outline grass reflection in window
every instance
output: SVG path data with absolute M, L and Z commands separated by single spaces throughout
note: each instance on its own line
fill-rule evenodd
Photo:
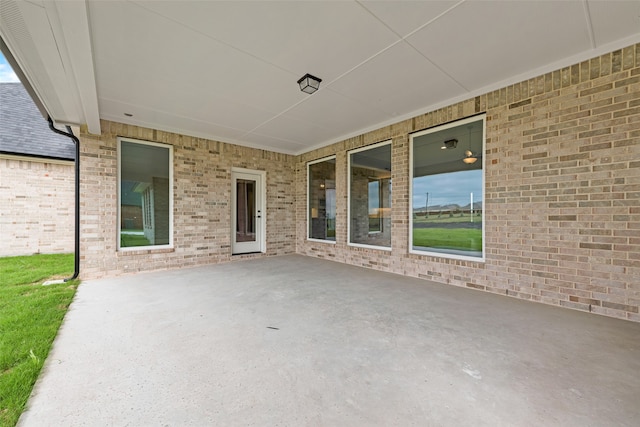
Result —
M 412 219 L 411 248 L 413 252 L 432 252 L 438 254 L 478 258 L 483 258 L 483 161 L 465 162 L 464 158 L 470 154 L 481 160 L 484 142 L 484 119 L 474 118 L 412 135 L 413 164 L 412 169 Z

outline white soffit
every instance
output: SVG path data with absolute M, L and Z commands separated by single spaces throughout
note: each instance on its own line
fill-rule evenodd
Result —
M 272 147 L 271 151 L 286 153 L 293 153 L 302 151 L 306 151 L 306 145 L 296 142 L 284 140 L 266 135 L 257 134 L 257 132 L 243 136 L 243 141 L 247 141 L 241 145 L 253 147 L 264 147 L 265 143 Z
M 591 48 L 587 24 L 584 18 L 583 5 L 579 2 L 547 1 L 521 2 L 466 2 L 431 24 L 409 37 L 408 42 L 438 65 L 453 78 L 470 91 L 524 72 Z
M 305 102 L 286 112 L 284 116 L 313 123 L 319 126 L 330 130 L 335 134 L 344 134 L 353 129 L 354 122 L 368 126 L 372 126 L 389 117 L 389 114 L 373 105 L 369 105 L 362 101 L 349 98 L 328 88 L 320 90 L 311 96 L 310 102 Z M 314 136 L 309 135 L 301 140 L 307 144 L 312 142 Z
M 87 123 L 91 132 L 99 131 L 99 118 L 292 154 L 298 154 L 615 50 L 640 42 L 640 1 L 561 1 L 291 1 L 110 1 L 0 0 L 0 34 L 54 120 L 73 124 Z M 307 72 L 323 79 L 319 91 L 311 96 L 300 92 L 295 81 Z
M 440 1 L 435 0 L 429 1 L 392 1 L 367 0 L 359 2 L 393 31 L 401 37 L 405 38 L 422 27 L 429 24 L 451 10 L 464 2 L 460 0 Z
M 426 105 L 431 105 L 443 99 L 447 99 L 464 93 L 465 89 L 447 75 L 438 69 L 427 59 L 407 43 L 398 43 L 365 63 L 354 72 L 348 74 L 328 86 L 329 90 L 337 92 L 349 98 L 358 100 L 386 112 L 391 117 L 407 111 L 414 111 Z M 371 82 L 376 82 L 375 89 L 372 91 Z M 389 64 L 397 64 L 393 69 L 389 69 Z
M 629 30 L 635 29 L 636 35 L 640 30 L 640 1 L 618 1 L 614 2 L 606 1 L 595 1 L 591 0 L 585 3 L 587 13 L 592 25 L 594 35 L 595 47 L 606 45 L 625 38 L 629 36 Z
M 356 66 L 396 41 L 398 37 L 388 28 L 354 1 L 249 1 L 195 2 L 187 8 L 184 3 L 172 1 L 137 2 L 140 6 L 161 16 L 179 23 L 195 32 L 205 35 L 266 63 L 270 63 L 291 75 L 294 82 L 306 72 L 316 74 L 327 82 L 339 77 L 344 71 Z
M 56 122 L 74 125 L 87 124 L 91 132 L 100 133 L 100 129 L 94 73 L 85 2 L 54 2 L 35 0 L 27 1 L 1 0 L 0 5 L 0 33 L 8 48 L 24 74 L 49 116 Z
M 87 124 L 89 132 L 100 135 L 100 121 L 98 109 L 95 74 L 86 5 L 83 1 L 50 2 L 46 1 L 44 3 L 54 36 L 57 41 L 58 50 L 61 56 L 63 64 L 70 69 L 66 72 L 70 88 L 76 88 L 72 92 L 81 108 L 81 113 L 85 120 L 75 124 Z

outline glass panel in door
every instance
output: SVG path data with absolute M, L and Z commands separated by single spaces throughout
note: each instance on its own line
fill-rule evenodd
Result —
M 256 219 L 257 215 L 256 208 L 256 182 L 252 180 L 240 179 L 236 179 L 236 231 L 236 242 L 256 242 Z

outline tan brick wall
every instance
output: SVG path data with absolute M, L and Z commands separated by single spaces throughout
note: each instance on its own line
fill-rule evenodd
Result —
M 295 251 L 295 220 L 293 182 L 294 176 L 294 157 L 287 155 L 116 123 L 102 121 L 102 136 L 89 135 L 84 128 L 81 135 L 81 279 L 144 271 L 185 267 L 257 257 L 287 254 Z M 173 224 L 174 249 L 169 249 L 117 252 L 117 140 L 118 136 L 168 144 L 174 147 L 174 174 L 173 191 L 174 197 Z M 266 171 L 267 185 L 267 219 L 266 254 L 231 256 L 231 167 L 238 167 Z
M 296 208 L 297 252 L 303 254 L 489 292 L 632 320 L 640 320 L 640 46 L 635 45 L 353 138 L 298 156 L 296 167 Z M 485 197 L 486 263 L 408 254 L 409 219 L 409 133 L 485 112 L 487 129 L 485 158 L 486 190 Z M 347 151 L 392 138 L 392 252 L 347 246 Z M 337 197 L 336 244 L 306 241 L 306 163 L 333 154 L 337 156 Z
M 74 162 L 49 161 L 7 156 L 0 159 L 0 256 L 30 255 L 36 253 L 69 253 L 74 251 Z
M 104 121 L 101 137 L 81 133 L 82 167 L 82 232 L 81 277 L 86 278 L 158 269 L 177 268 L 255 257 L 261 255 L 230 256 L 230 173 L 233 166 L 267 171 L 267 255 L 299 253 L 459 286 L 632 320 L 640 321 L 640 50 L 639 44 L 328 146 L 297 157 Z M 485 263 L 408 254 L 409 216 L 409 133 L 486 112 L 487 135 L 485 157 L 486 191 L 484 203 L 486 238 Z M 116 142 L 117 135 L 174 145 L 174 249 L 117 253 Z M 347 246 L 347 150 L 392 139 L 392 252 Z M 307 241 L 306 199 L 306 162 L 336 154 L 336 244 Z

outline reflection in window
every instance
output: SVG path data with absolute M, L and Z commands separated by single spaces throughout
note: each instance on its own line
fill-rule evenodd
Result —
M 386 247 L 391 247 L 391 143 L 387 142 L 370 147 L 349 152 L 349 243 Z
M 119 140 L 119 148 L 120 214 L 119 247 L 167 246 L 171 244 L 172 225 L 171 220 L 171 196 L 170 185 L 171 147 L 153 143 L 134 142 L 130 140 Z
M 369 184 L 369 200 L 369 233 L 379 232 L 382 230 L 381 217 L 382 208 L 381 203 L 381 199 L 380 188 L 381 190 L 380 180 L 376 179 L 370 179 Z
M 256 242 L 256 209 L 255 202 L 256 196 L 255 191 L 256 181 L 252 180 L 236 179 L 236 242 Z
M 308 169 L 308 235 L 310 239 L 315 239 L 331 241 L 335 241 L 336 237 L 335 220 L 336 222 L 336 197 L 335 186 L 336 164 L 335 157 L 308 164 Z
M 484 138 L 484 119 L 473 118 L 411 135 L 413 157 L 412 172 L 412 218 L 411 251 L 418 253 L 429 252 L 457 256 L 477 258 L 483 258 L 483 165 L 482 158 Z

